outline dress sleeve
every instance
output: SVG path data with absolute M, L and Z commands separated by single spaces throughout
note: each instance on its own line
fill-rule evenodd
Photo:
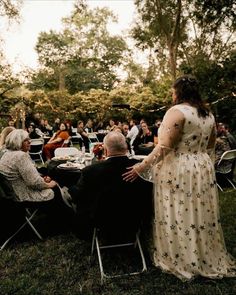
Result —
M 159 129 L 158 143 L 150 154 L 140 164 L 136 164 L 134 168 L 138 174 L 143 178 L 151 182 L 155 182 L 156 177 L 160 168 L 161 167 L 166 156 L 171 150 L 172 152 L 181 139 L 185 120 L 183 113 L 174 107 L 168 110 L 163 119 L 163 121 Z
M 215 123 L 212 129 L 210 137 L 208 143 L 207 148 L 207 152 L 211 159 L 214 166 L 216 159 L 215 147 L 216 143 L 216 127 Z
M 29 187 L 40 190 L 47 189 L 48 187 L 44 180 L 39 174 L 36 168 L 33 164 L 31 160 L 29 155 L 27 153 L 23 152 L 19 159 L 19 163 L 18 168 L 19 173 L 23 180 L 26 184 Z

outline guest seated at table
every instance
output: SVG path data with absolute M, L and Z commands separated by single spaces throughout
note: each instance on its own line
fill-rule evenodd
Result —
M 233 145 L 231 149 L 230 143 L 228 139 L 227 134 L 225 127 L 223 123 L 218 123 L 217 128 L 217 135 L 215 149 L 215 164 L 217 165 L 222 155 L 225 151 L 229 151 L 229 150 L 233 149 Z
M 110 198 L 116 202 L 120 199 L 122 206 L 126 206 L 126 202 L 134 202 L 134 210 L 135 212 L 136 205 L 140 198 L 144 197 L 142 207 L 146 215 L 150 217 L 150 209 L 152 184 L 144 181 L 140 178 L 132 184 L 134 187 L 135 195 L 129 196 L 120 195 L 123 188 L 127 186 L 127 182 L 123 181 L 122 176 L 126 169 L 136 163 L 137 163 L 137 160 L 127 158 L 127 146 L 125 137 L 119 132 L 109 132 L 104 139 L 104 152 L 106 157 L 106 161 L 101 161 L 86 167 L 82 169 L 81 176 L 77 184 L 69 188 L 69 192 L 72 197 L 73 201 L 77 206 L 77 226 L 80 237 L 85 238 L 90 237 L 94 225 L 94 221 L 99 207 L 100 198 L 109 195 Z M 110 214 L 122 214 L 122 212 L 115 206 Z M 131 216 L 135 213 L 130 211 Z
M 95 132 L 104 131 L 105 128 L 104 123 L 103 121 L 99 121 L 96 126 L 95 128 Z
M 6 148 L 5 143 L 6 138 L 10 132 L 11 133 L 14 129 L 15 131 L 15 128 L 11 126 L 8 126 L 4 128 L 1 133 L 0 138 L 0 159 L 5 152 L 6 152 Z
M 158 130 L 162 122 L 160 119 L 157 119 L 155 122 L 155 123 L 151 130 L 153 134 L 154 138 L 154 144 L 156 145 L 158 142 Z
M 79 120 L 77 124 L 77 131 L 81 136 L 83 140 L 83 143 L 85 147 L 87 152 L 89 152 L 89 145 L 88 134 L 85 130 L 84 126 L 84 122 L 81 120 Z
M 40 134 L 37 129 L 39 128 L 36 128 L 34 123 L 30 123 L 29 128 L 28 126 L 27 130 L 29 134 L 29 138 L 32 139 L 37 139 L 42 137 L 43 135 L 42 131 L 40 131 Z
M 50 139 L 46 145 L 44 145 L 43 150 L 43 154 L 46 159 L 46 160 L 50 160 L 54 155 L 54 153 L 55 149 L 62 146 L 65 140 L 67 140 L 69 137 L 69 133 L 67 132 L 67 128 L 65 124 L 63 123 L 61 123 L 58 131 L 54 133 L 54 134 Z
M 85 126 L 84 130 L 88 133 L 93 133 L 93 123 L 92 119 L 88 119 L 88 120 Z
M 50 125 L 47 119 L 41 119 L 39 128 L 42 132 L 44 135 L 45 136 L 52 136 L 53 131 L 53 127 L 51 126 Z
M 67 128 L 67 131 L 71 137 L 73 134 L 72 127 L 73 129 L 71 120 L 67 119 L 66 121 L 65 119 L 65 123 Z
M 5 176 L 8 181 L 10 182 L 17 197 L 16 201 L 20 202 L 28 207 L 38 207 L 59 209 L 66 208 L 59 190 L 57 183 L 46 176 L 42 178 L 33 163 L 28 153 L 30 146 L 30 139 L 27 131 L 20 129 L 15 129 L 6 137 L 6 146 L 7 150 L 0 160 L 0 173 Z
M 149 129 L 146 122 L 142 122 L 141 124 L 141 128 L 133 143 L 133 147 L 135 154 L 142 155 L 147 155 L 153 150 L 154 146 L 154 137 L 152 133 Z

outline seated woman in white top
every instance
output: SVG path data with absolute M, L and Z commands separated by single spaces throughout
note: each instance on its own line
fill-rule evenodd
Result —
M 33 163 L 28 153 L 30 146 L 29 134 L 25 130 L 19 129 L 15 129 L 6 137 L 6 146 L 7 150 L 0 160 L 0 173 L 4 175 L 9 182 L 10 182 L 17 197 L 16 201 L 24 203 L 29 206 L 42 207 L 50 205 L 55 209 L 66 207 L 59 190 L 57 183 L 48 177 L 41 177 Z

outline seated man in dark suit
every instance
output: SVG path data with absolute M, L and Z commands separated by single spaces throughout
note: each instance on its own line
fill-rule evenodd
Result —
M 126 168 L 135 164 L 137 160 L 127 158 L 127 145 L 125 137 L 120 132 L 109 132 L 104 139 L 104 147 L 106 159 L 83 169 L 81 176 L 78 182 L 75 186 L 69 188 L 69 192 L 74 202 L 77 206 L 77 228 L 80 237 L 85 238 L 90 237 L 94 226 L 98 223 L 105 225 L 108 230 L 113 231 L 124 226 L 126 230 L 133 226 L 131 222 L 143 217 L 151 218 L 150 214 L 152 191 L 152 184 L 139 178 L 133 182 L 125 182 L 122 178 L 122 174 L 127 171 Z M 126 220 L 129 220 L 128 225 Z M 109 230 L 109 224 L 111 227 Z

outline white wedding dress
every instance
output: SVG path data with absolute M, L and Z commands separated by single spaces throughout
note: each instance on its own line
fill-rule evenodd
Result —
M 164 118 L 158 134 L 158 144 L 153 151 L 140 165 L 143 171 L 140 175 L 147 180 L 154 182 L 154 211 L 153 234 L 153 258 L 154 264 L 184 280 L 188 280 L 197 275 L 213 278 L 227 276 L 236 276 L 236 262 L 227 252 L 225 245 L 219 218 L 218 197 L 213 161 L 210 156 L 214 153 L 215 123 L 212 113 L 205 118 L 198 116 L 197 109 L 189 105 L 179 104 L 168 110 Z

